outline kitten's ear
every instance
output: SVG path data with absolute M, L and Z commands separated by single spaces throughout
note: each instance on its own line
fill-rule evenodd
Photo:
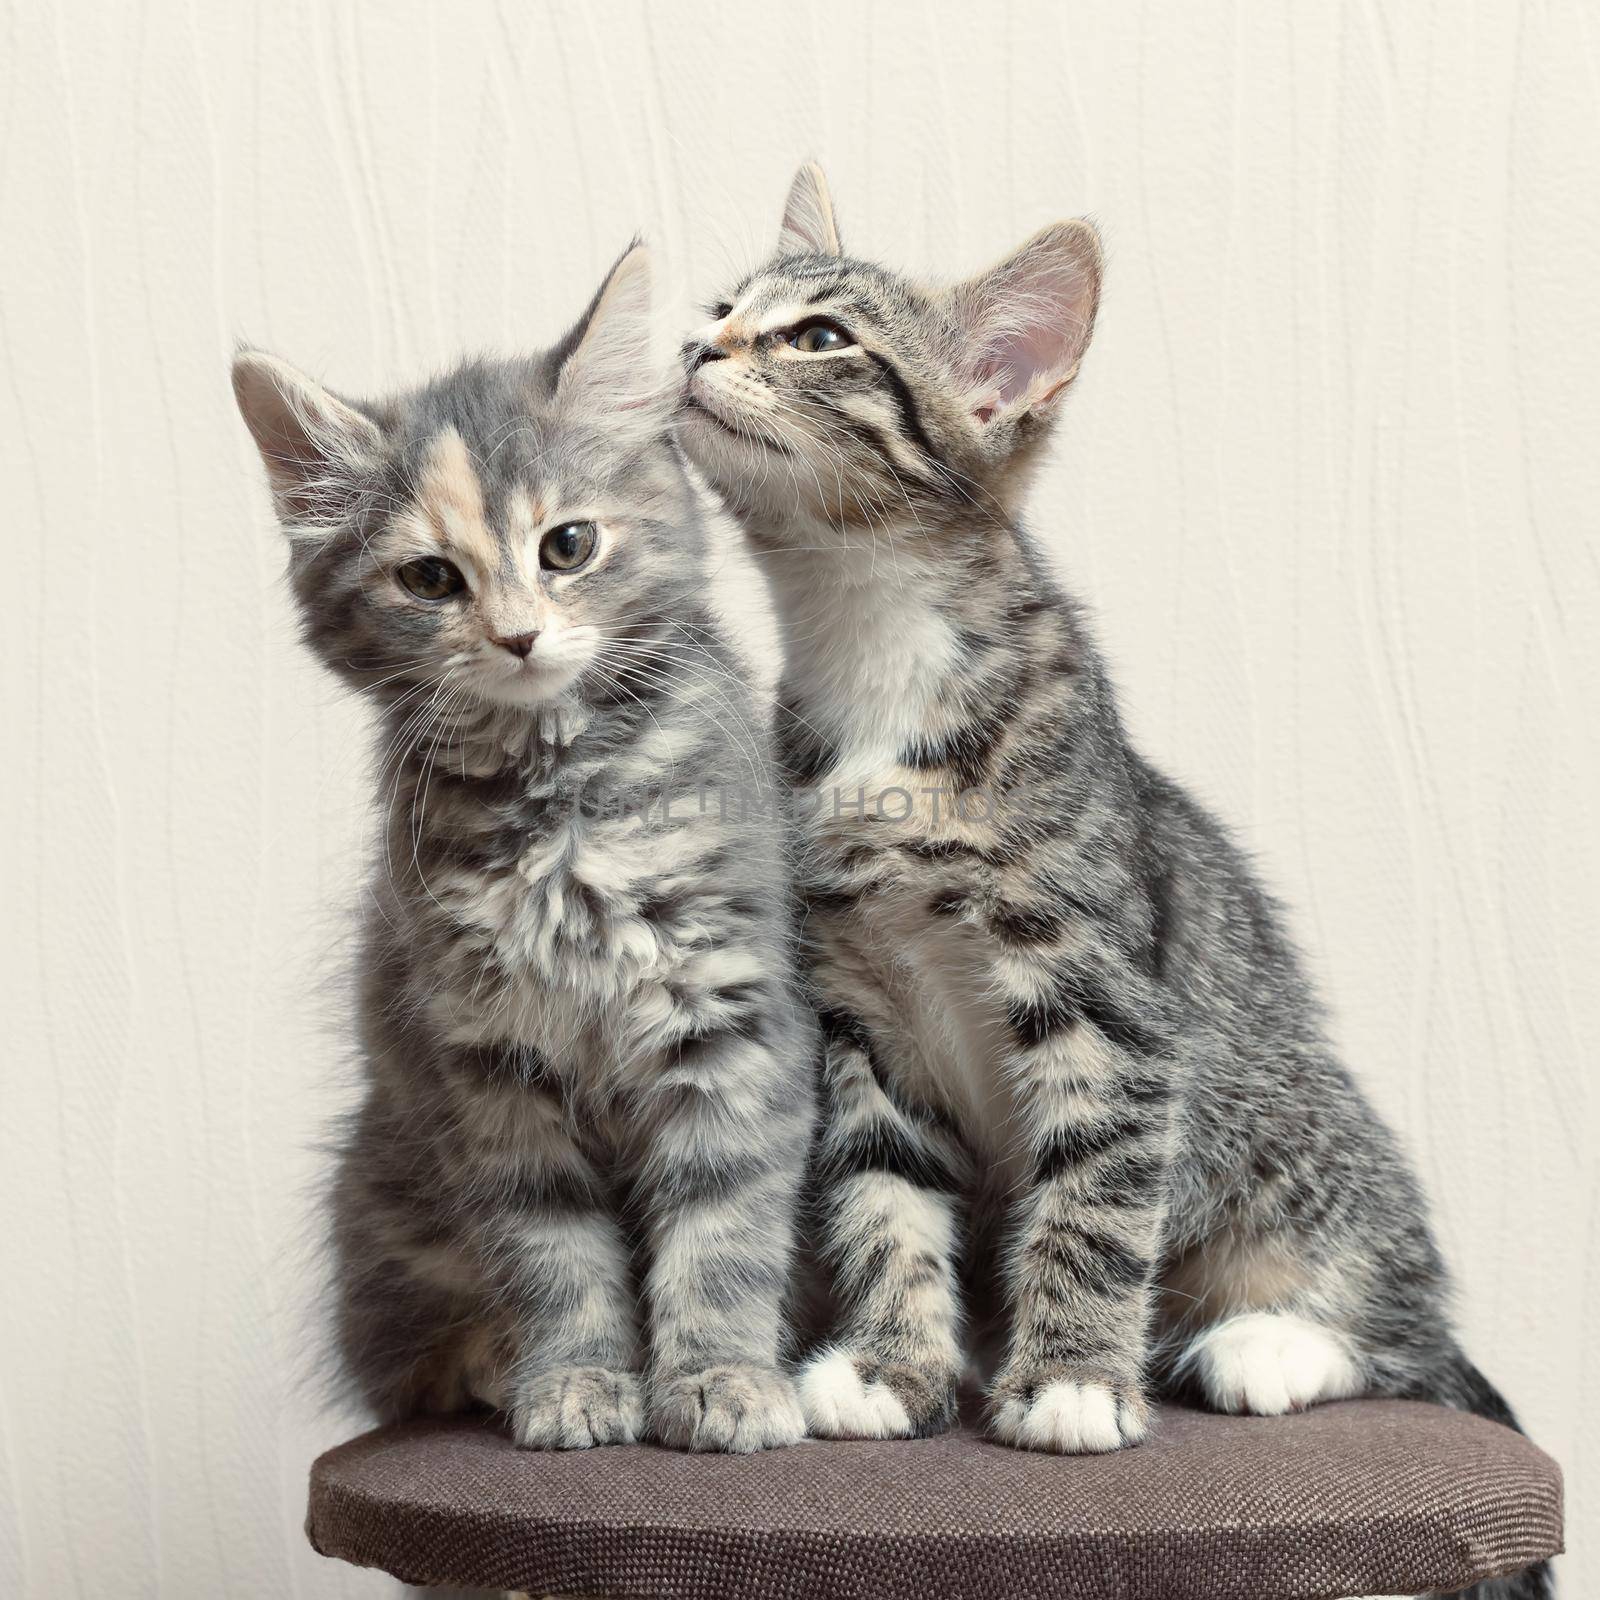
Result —
M 997 415 L 1047 411 L 1077 375 L 1093 329 L 1101 284 L 1103 259 L 1097 231 L 1089 221 L 1081 219 L 1048 226 L 991 270 L 955 288 L 951 299 L 964 347 L 960 360 L 971 389 L 973 415 L 984 424 Z
M 843 254 L 832 201 L 827 182 L 819 165 L 809 162 L 800 167 L 791 185 L 780 229 L 778 252 L 780 256 L 823 254 L 838 256 Z
M 636 239 L 614 264 L 583 316 L 553 353 L 558 367 L 556 394 L 561 403 L 611 414 L 619 409 L 651 408 L 663 391 L 651 354 L 651 262 L 649 249 Z
M 238 407 L 262 457 L 278 514 L 286 522 L 328 521 L 337 517 L 344 490 L 354 470 L 370 462 L 382 444 L 378 424 L 287 363 L 264 352 L 245 349 L 235 355 L 231 378 Z

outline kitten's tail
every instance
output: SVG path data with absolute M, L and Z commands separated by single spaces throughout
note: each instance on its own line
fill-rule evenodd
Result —
M 1417 1397 L 1489 1419 L 1520 1433 L 1524 1432 L 1509 1404 L 1482 1372 L 1458 1349 L 1450 1361 L 1435 1369 Z M 1549 1561 L 1541 1561 L 1520 1572 L 1487 1580 L 1441 1600 L 1553 1600 L 1555 1592 Z

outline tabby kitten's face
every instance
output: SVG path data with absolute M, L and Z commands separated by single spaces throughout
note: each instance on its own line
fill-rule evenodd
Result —
M 1009 513 L 1055 409 L 1077 372 L 1092 329 L 1102 269 L 1097 234 L 1088 222 L 1061 223 L 1041 232 L 991 271 L 952 287 L 928 287 L 843 253 L 825 180 L 809 165 L 794 180 L 775 258 L 731 289 L 684 346 L 685 381 L 678 430 L 686 450 L 735 509 L 760 521 L 759 534 L 804 536 L 808 522 L 871 529 L 919 522 L 922 510 L 964 503 Z
M 325 663 L 359 686 L 391 698 L 412 693 L 419 709 L 484 702 L 515 707 L 544 706 L 600 687 L 626 685 L 641 665 L 629 655 L 652 618 L 669 615 L 698 584 L 698 534 L 688 485 L 666 439 L 660 397 L 639 392 L 648 364 L 648 260 L 638 246 L 620 260 L 581 322 L 554 351 L 530 360 L 469 363 L 425 387 L 379 403 L 346 403 L 274 357 L 246 350 L 234 362 L 234 382 L 240 408 L 259 446 L 293 552 L 291 574 L 310 643 Z

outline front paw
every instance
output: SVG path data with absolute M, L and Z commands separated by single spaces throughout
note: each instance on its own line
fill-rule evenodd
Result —
M 652 1436 L 665 1445 L 689 1450 L 746 1453 L 793 1444 L 805 1436 L 805 1424 L 791 1380 L 777 1369 L 732 1364 L 689 1374 L 660 1374 L 652 1380 L 649 1399 L 649 1423 Z
M 511 1407 L 512 1434 L 517 1447 L 532 1449 L 580 1449 L 598 1445 L 634 1443 L 642 1434 L 645 1421 L 641 1383 L 636 1374 L 595 1367 L 560 1367 L 536 1374 L 519 1385 Z
M 1089 1369 L 1060 1366 L 1003 1374 L 990 1393 L 988 1425 L 991 1436 L 1013 1447 L 1060 1453 L 1103 1453 L 1141 1442 L 1149 1430 L 1149 1407 L 1136 1385 L 1116 1381 L 1104 1373 Z
M 798 1387 L 808 1429 L 814 1437 L 845 1439 L 875 1439 L 921 1437 L 947 1429 L 955 1415 L 955 1381 L 949 1373 L 902 1362 L 891 1362 L 844 1349 L 825 1350 L 807 1361 L 800 1374 Z

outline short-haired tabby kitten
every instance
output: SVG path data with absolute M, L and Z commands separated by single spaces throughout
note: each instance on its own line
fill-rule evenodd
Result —
M 807 166 L 794 182 L 775 258 L 733 287 L 687 344 L 679 437 L 737 514 L 773 585 L 787 640 L 778 737 L 794 780 L 821 788 L 819 803 L 799 805 L 807 944 L 828 1047 L 821 1148 L 829 1245 L 844 1308 L 839 1340 L 803 1370 L 800 1393 L 814 1434 L 842 1436 L 918 1435 L 945 1424 L 969 1349 L 995 1340 L 989 1423 L 999 1440 L 1034 1449 L 1098 1452 L 1137 1442 L 1147 1431 L 1147 1379 L 1191 1380 L 1217 1408 L 1268 1414 L 1355 1393 L 1430 1396 L 1506 1419 L 1506 1409 L 1452 1341 L 1445 1274 L 1407 1161 L 1326 1042 L 1310 987 L 1272 901 L 1216 821 L 1130 747 L 1090 633 L 1017 520 L 1022 492 L 1089 341 L 1102 271 L 1096 232 L 1082 221 L 1047 228 L 990 271 L 950 288 L 930 287 L 844 254 L 822 174 Z M 963 1337 L 962 1264 L 969 1310 L 980 1324 Z
M 769 784 L 764 733 L 706 598 L 702 522 L 669 436 L 670 398 L 640 392 L 647 366 L 648 258 L 639 246 L 622 257 L 574 330 L 536 359 L 472 362 L 411 392 L 371 404 L 340 400 L 274 357 L 248 350 L 234 361 L 233 383 L 291 544 L 291 580 L 310 649 L 380 710 L 386 836 L 370 889 L 363 958 L 364 1097 L 345 1138 L 334 1190 L 340 1345 L 353 1387 L 383 1417 L 483 1403 L 506 1411 L 519 1445 L 563 1449 L 651 1437 L 691 1449 L 756 1450 L 800 1439 L 804 1422 L 780 1358 L 795 1203 L 814 1117 L 815 1027 L 795 982 L 785 863 L 769 809 L 704 803 L 702 794 L 758 792 Z

